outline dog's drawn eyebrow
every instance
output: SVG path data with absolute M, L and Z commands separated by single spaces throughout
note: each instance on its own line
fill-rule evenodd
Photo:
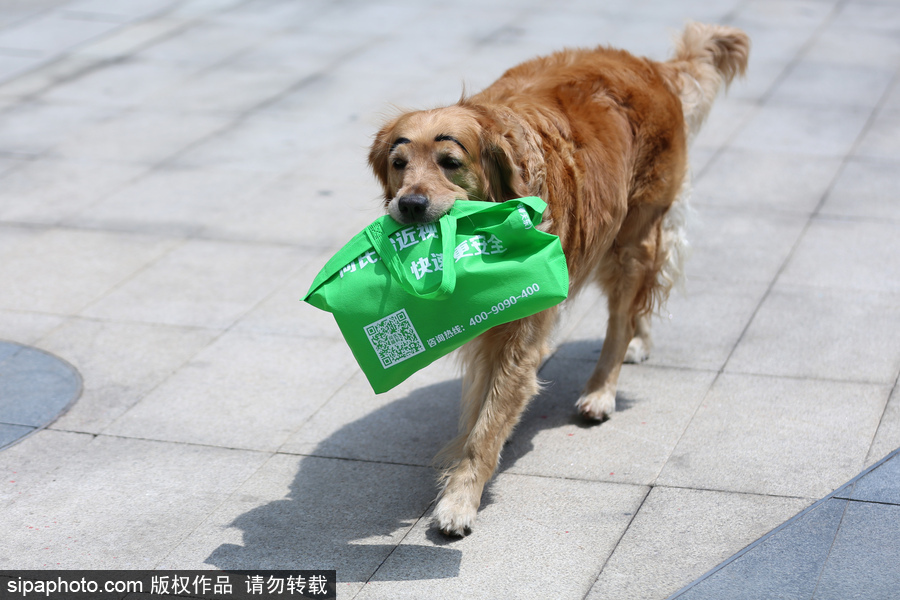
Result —
M 458 140 L 452 136 L 443 134 L 435 137 L 434 141 L 437 142 L 445 141 L 449 141 L 454 143 L 458 145 L 468 155 L 468 151 L 464 145 Z
M 411 143 L 411 140 L 401 137 L 395 140 L 392 144 L 390 148 L 389 153 L 393 151 L 398 145 L 403 144 Z

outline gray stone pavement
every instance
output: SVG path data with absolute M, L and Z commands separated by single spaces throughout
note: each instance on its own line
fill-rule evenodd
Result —
M 891 598 L 898 582 L 898 459 L 878 463 L 900 446 L 900 82 L 900 4 L 890 0 L 343 1 L 309 0 L 0 0 L 0 348 L 0 377 L 38 366 L 10 362 L 12 356 L 58 357 L 80 374 L 82 394 L 57 421 L 22 424 L 4 407 L 20 407 L 23 386 L 0 386 L 0 424 L 32 434 L 0 452 L 0 569 L 332 568 L 338 570 L 340 598 L 500 598 L 663 599 L 679 592 L 681 598 Z M 429 460 L 454 432 L 460 381 L 451 360 L 441 360 L 385 395 L 373 395 L 329 316 L 299 302 L 318 269 L 347 239 L 379 215 L 378 189 L 365 164 L 368 141 L 392 106 L 425 107 L 454 102 L 463 88 L 480 89 L 518 61 L 565 46 L 608 43 L 659 59 L 668 56 L 671 37 L 688 19 L 735 24 L 754 40 L 749 75 L 720 100 L 694 148 L 693 246 L 684 293 L 675 295 L 656 326 L 656 348 L 649 362 L 624 368 L 615 417 L 596 427 L 578 421 L 572 406 L 603 341 L 604 299 L 589 292 L 572 304 L 557 335 L 558 349 L 541 371 L 548 383 L 509 443 L 470 537 L 452 542 L 437 533 L 429 522 L 436 482 Z

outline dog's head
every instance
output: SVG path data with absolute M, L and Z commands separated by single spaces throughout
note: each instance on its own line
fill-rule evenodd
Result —
M 460 105 L 402 114 L 385 125 L 377 134 L 369 155 L 369 162 L 384 189 L 385 208 L 394 219 L 402 223 L 425 223 L 435 221 L 448 212 L 457 199 L 501 201 L 520 196 L 521 180 L 513 146 L 486 110 Z

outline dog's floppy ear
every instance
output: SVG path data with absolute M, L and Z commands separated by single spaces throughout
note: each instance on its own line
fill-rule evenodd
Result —
M 485 111 L 479 111 L 481 130 L 480 140 L 481 150 L 480 160 L 484 178 L 486 200 L 500 202 L 529 195 L 526 184 L 523 180 L 520 164 L 521 144 L 517 138 L 521 136 Z
M 390 199 L 392 195 L 388 181 L 388 160 L 393 136 L 392 133 L 398 119 L 393 119 L 382 127 L 375 137 L 368 156 L 368 162 L 377 178 L 382 186 L 386 200 Z

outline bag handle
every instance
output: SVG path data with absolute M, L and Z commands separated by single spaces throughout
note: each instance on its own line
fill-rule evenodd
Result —
M 373 222 L 365 230 L 366 236 L 371 243 L 376 252 L 382 259 L 393 277 L 407 293 L 423 299 L 441 299 L 453 293 L 456 283 L 456 273 L 453 255 L 456 233 L 456 218 L 447 213 L 438 221 L 442 246 L 443 263 L 440 285 L 434 290 L 430 292 L 421 292 L 414 287 L 410 278 L 412 274 L 404 266 L 384 231 L 381 220 Z

